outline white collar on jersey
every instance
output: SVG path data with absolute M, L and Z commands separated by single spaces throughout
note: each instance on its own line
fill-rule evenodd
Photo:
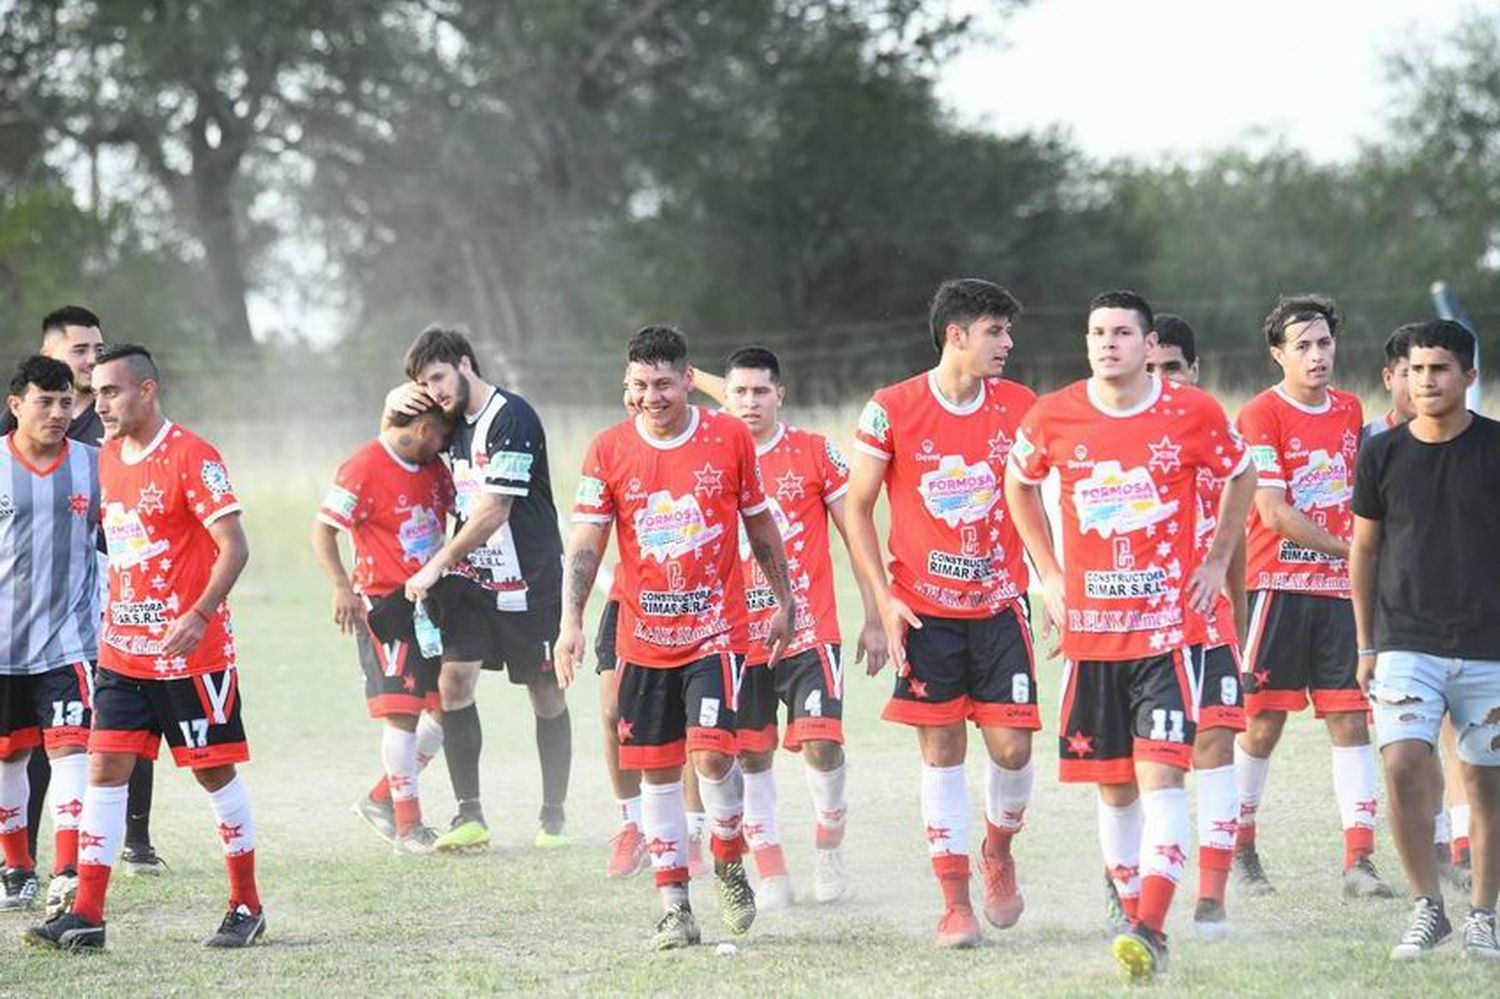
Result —
M 1286 393 L 1279 384 L 1272 389 L 1275 394 L 1292 407 L 1304 413 L 1312 415 L 1320 415 L 1326 413 L 1331 409 L 1332 397 L 1325 389 L 1325 399 L 1321 406 L 1309 406 L 1298 401 Z
M 121 460 L 128 465 L 135 465 L 147 458 L 156 448 L 160 446 L 173 426 L 171 420 L 164 420 L 163 424 L 155 438 L 143 449 L 133 456 L 127 453 L 124 443 L 122 443 L 121 454 Z
M 383 436 L 377 438 L 380 444 L 390 458 L 406 471 L 415 473 L 420 470 L 419 466 L 409 462 L 402 458 L 389 444 Z
M 763 456 L 771 451 L 782 441 L 785 436 L 786 430 L 786 425 L 778 421 L 776 429 L 772 437 L 765 444 L 756 444 L 756 451 L 757 457 Z
M 980 389 L 975 398 L 970 403 L 963 405 L 956 404 L 944 396 L 937 383 L 936 376 L 936 368 L 927 372 L 927 383 L 932 395 L 943 408 L 950 413 L 957 416 L 966 416 L 978 411 L 984 403 L 986 396 L 986 380 L 980 379 Z
M 700 421 L 700 408 L 693 404 L 690 408 L 690 417 L 687 428 L 676 437 L 665 441 L 652 436 L 645 428 L 643 415 L 637 415 L 634 421 L 634 426 L 639 436 L 649 445 L 660 450 L 669 450 L 674 449 L 686 443 L 697 431 Z
M 491 394 L 484 404 L 471 416 L 466 415 L 465 419 L 468 424 L 476 424 L 498 399 L 500 405 L 495 408 L 503 407 L 506 401 L 504 397 L 496 386 L 491 386 L 490 390 Z
M 1098 396 L 1095 384 L 1092 377 L 1085 382 L 1088 398 L 1093 407 L 1104 415 L 1114 418 L 1126 418 L 1136 416 L 1146 411 L 1158 401 L 1163 388 L 1162 379 L 1152 374 L 1152 389 L 1141 402 L 1127 409 L 1117 409 L 1106 404 Z

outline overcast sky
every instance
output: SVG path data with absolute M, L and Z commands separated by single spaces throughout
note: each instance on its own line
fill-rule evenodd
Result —
M 1031 6 L 994 26 L 1000 41 L 973 46 L 944 72 L 939 94 L 968 121 L 985 121 L 1002 132 L 1062 124 L 1085 153 L 1093 157 L 1154 156 L 1162 152 L 1187 153 L 1238 142 L 1259 130 L 1279 137 L 1321 159 L 1340 159 L 1352 154 L 1358 138 L 1378 136 L 1391 95 L 1381 58 L 1410 39 L 1436 41 L 1475 5 L 1473 0 L 1032 0 Z M 955 7 L 981 15 L 994 5 L 983 0 L 957 0 Z

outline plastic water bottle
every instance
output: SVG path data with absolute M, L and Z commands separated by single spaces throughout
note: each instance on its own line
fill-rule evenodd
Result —
M 423 601 L 415 604 L 413 617 L 414 629 L 418 647 L 422 656 L 429 659 L 438 657 L 442 653 L 443 647 L 440 631 L 432 621 L 426 610 Z

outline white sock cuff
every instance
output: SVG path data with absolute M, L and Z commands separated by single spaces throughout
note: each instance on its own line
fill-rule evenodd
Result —
M 642 782 L 641 787 L 641 798 L 658 798 L 682 793 L 683 787 L 683 781 L 679 781 L 659 784 Z
M 1470 806 L 1466 804 L 1452 806 L 1450 810 L 1451 831 L 1454 837 L 1468 837 L 1470 825 Z
M 1126 806 L 1114 806 L 1107 803 L 1101 798 L 1096 799 L 1099 813 L 1101 817 L 1112 817 L 1118 820 L 1123 820 L 1141 814 L 1141 799 L 1139 796 Z
M 51 760 L 52 773 L 51 790 L 51 804 L 55 826 L 64 829 L 77 828 L 81 818 L 81 804 L 87 787 L 88 757 L 87 753 L 77 753 Z

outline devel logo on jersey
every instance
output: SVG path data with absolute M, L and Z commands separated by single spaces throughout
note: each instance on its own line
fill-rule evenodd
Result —
M 1331 456 L 1324 449 L 1316 449 L 1309 454 L 1307 463 L 1293 473 L 1291 485 L 1293 504 L 1299 510 L 1340 507 L 1352 498 L 1352 486 L 1344 453 L 1338 452 Z
M 690 494 L 674 499 L 669 492 L 663 490 L 651 494 L 647 499 L 645 506 L 635 513 L 634 524 L 642 557 L 653 557 L 663 563 L 694 551 L 718 538 L 723 532 L 723 525 L 708 525 L 694 495 Z
M 986 517 L 999 498 L 999 482 L 988 461 L 980 460 L 969 466 L 959 455 L 944 455 L 937 468 L 921 476 L 918 489 L 929 512 L 951 528 L 980 521 Z
M 1095 529 L 1102 538 L 1130 533 L 1170 518 L 1177 511 L 1178 501 L 1163 503 L 1148 469 L 1140 466 L 1125 472 L 1118 461 L 1105 461 L 1097 464 L 1088 477 L 1080 480 L 1074 485 L 1074 499 L 1081 535 Z

